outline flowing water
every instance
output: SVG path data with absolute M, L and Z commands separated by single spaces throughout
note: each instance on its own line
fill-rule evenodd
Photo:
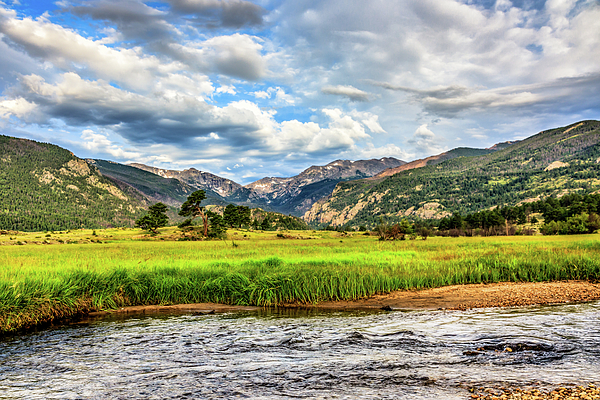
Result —
M 159 399 L 240 398 L 263 399 L 301 398 L 342 399 L 464 399 L 469 396 L 468 387 L 532 386 L 543 387 L 567 384 L 598 382 L 600 378 L 600 302 L 586 304 L 497 310 L 404 312 L 311 312 L 269 311 L 212 315 L 178 315 L 96 320 L 0 340 L 0 399 Z

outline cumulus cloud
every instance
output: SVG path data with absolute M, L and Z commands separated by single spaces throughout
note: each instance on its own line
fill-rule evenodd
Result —
M 259 26 L 263 24 L 263 18 L 267 11 L 263 8 L 251 2 L 242 0 L 168 0 L 173 10 L 178 13 L 193 17 L 195 22 L 206 26 L 215 28 L 220 26 L 231 28 L 240 28 L 246 26 Z
M 370 100 L 370 94 L 366 92 L 356 88 L 350 85 L 339 85 L 335 86 L 326 86 L 321 89 L 321 92 L 325 94 L 336 95 L 346 97 L 352 101 L 365 102 Z
M 226 94 L 235 95 L 236 93 L 235 86 L 231 85 L 221 85 L 220 87 L 216 89 L 215 93 L 222 93 Z
M 97 154 L 106 154 L 120 160 L 123 159 L 130 159 L 134 160 L 143 157 L 140 152 L 122 150 L 122 148 L 113 142 L 105 135 L 97 133 L 92 130 L 87 129 L 82 132 L 81 137 L 82 141 L 80 146 Z
M 63 9 L 81 17 L 89 17 L 95 20 L 106 21 L 115 25 L 120 35 L 129 40 L 156 41 L 162 40 L 173 41 L 172 36 L 177 34 L 177 29 L 166 21 L 168 17 L 168 13 L 149 6 L 138 0 L 121 1 L 119 0 L 97 0 L 93 2 L 83 2 L 75 4 L 69 4 Z
M 263 77 L 266 73 L 266 62 L 260 53 L 262 46 L 254 40 L 251 36 L 243 34 L 236 34 L 228 36 L 220 36 L 209 39 L 202 45 L 214 52 L 214 58 L 217 70 L 221 73 L 249 80 L 257 80 Z
M 5 40 L 9 40 L 25 49 L 29 55 L 48 61 L 59 67 L 67 70 L 81 66 L 85 66 L 101 78 L 123 83 L 133 88 L 145 88 L 151 85 L 154 73 L 167 72 L 173 69 L 174 65 L 162 65 L 156 57 L 140 55 L 135 49 L 114 49 L 83 37 L 74 31 L 52 23 L 41 17 L 35 20 L 28 18 L 18 19 L 15 12 L 4 10 L 0 15 L 0 32 L 5 35 Z
M 350 115 L 360 121 L 373 133 L 387 133 L 381 126 L 379 122 L 379 116 L 370 112 L 361 112 L 354 110 L 350 113 Z
M 440 153 L 444 151 L 444 147 L 441 146 L 440 142 L 442 142 L 441 138 L 437 136 L 428 128 L 428 124 L 423 124 L 417 128 L 412 137 L 408 142 L 408 143 L 412 145 L 418 153 L 430 155 Z
M 100 126 L 115 132 L 132 143 L 146 144 L 155 143 L 192 146 L 194 140 L 219 140 L 220 144 L 211 150 L 224 153 L 247 152 L 255 156 L 273 157 L 292 152 L 311 154 L 324 154 L 332 151 L 349 149 L 361 141 L 371 139 L 365 129 L 378 132 L 382 130 L 373 114 L 362 112 L 345 113 L 340 109 L 322 109 L 329 122 L 324 127 L 314 122 L 302 123 L 296 120 L 277 122 L 274 117 L 277 111 L 262 109 L 252 102 L 245 100 L 234 101 L 223 107 L 211 105 L 193 96 L 157 94 L 153 96 L 143 96 L 114 87 L 102 81 L 88 81 L 73 73 L 66 73 L 58 84 L 50 84 L 36 74 L 22 77 L 19 104 L 30 105 L 30 109 L 39 108 L 46 117 L 46 124 L 58 118 L 73 126 Z M 104 146 L 103 151 L 116 154 L 118 150 L 113 148 L 97 134 L 86 132 L 96 146 Z M 26 118 L 27 108 L 17 116 Z
M 278 86 L 276 87 L 269 87 L 268 89 L 254 92 L 251 93 L 255 98 L 260 99 L 274 99 L 273 104 L 279 106 L 292 106 L 296 104 L 299 100 L 298 98 L 288 93 L 282 88 Z
M 276 103 L 282 105 L 291 106 L 295 105 L 296 101 L 296 99 L 291 95 L 286 93 L 282 88 L 278 87 L 275 90 L 275 97 Z
M 8 119 L 12 116 L 22 119 L 26 118 L 29 115 L 36 109 L 36 104 L 30 102 L 23 98 L 12 99 L 0 100 L 0 118 L 4 119 Z
M 262 99 L 267 99 L 271 97 L 271 93 L 270 93 L 266 91 L 257 91 L 252 93 L 252 96 L 253 94 L 255 98 Z

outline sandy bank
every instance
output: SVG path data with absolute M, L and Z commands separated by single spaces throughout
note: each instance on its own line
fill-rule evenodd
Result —
M 370 297 L 353 301 L 331 301 L 314 304 L 285 304 L 286 308 L 311 308 L 345 310 L 370 309 L 413 310 L 438 309 L 455 309 L 464 310 L 473 308 L 496 307 L 505 307 L 583 302 L 591 301 L 600 299 L 600 284 L 583 281 L 566 281 L 562 282 L 516 283 L 457 285 L 432 289 L 400 291 Z M 172 313 L 217 313 L 239 311 L 251 311 L 260 309 L 260 307 L 242 306 L 235 306 L 212 303 L 195 303 L 197 304 L 139 306 L 127 307 L 115 310 L 90 313 L 91 317 L 111 314 Z
M 321 308 L 343 309 L 380 308 L 384 307 L 394 309 L 455 309 L 464 310 L 474 308 L 503 307 L 554 304 L 591 301 L 600 299 L 600 284 L 583 281 L 565 281 L 561 282 L 549 282 L 521 283 L 507 282 L 492 284 L 457 285 L 431 289 L 407 291 L 398 291 L 355 301 L 323 302 L 315 306 Z

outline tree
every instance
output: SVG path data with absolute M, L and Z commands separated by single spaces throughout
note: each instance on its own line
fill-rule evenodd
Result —
M 239 225 L 239 227 L 245 226 L 249 226 L 251 223 L 251 211 L 249 207 L 245 206 L 238 206 L 237 209 L 237 222 Z
M 592 233 L 599 229 L 600 229 L 600 216 L 597 214 L 593 212 L 592 211 L 589 215 L 588 219 L 588 223 L 587 225 L 589 234 L 590 233 Z
M 208 235 L 208 216 L 204 211 L 204 207 L 200 206 L 202 200 L 206 199 L 205 191 L 201 190 L 197 190 L 188 196 L 187 200 L 183 203 L 179 212 L 179 215 L 186 217 L 190 217 L 193 219 L 197 217 L 201 217 L 203 221 L 203 234 L 206 238 Z
M 223 215 L 223 219 L 226 225 L 232 228 L 240 228 L 245 225 L 246 226 L 251 225 L 251 211 L 249 207 L 245 206 L 236 206 L 233 204 L 228 204 L 224 210 Z
M 168 207 L 164 204 L 159 202 L 149 207 L 148 212 L 146 215 L 135 221 L 135 225 L 140 228 L 151 232 L 156 234 L 159 227 L 163 227 L 167 225 L 169 220 L 168 216 L 166 214 Z
M 225 208 L 223 213 L 223 217 L 224 223 L 228 226 L 232 228 L 236 227 L 238 224 L 238 211 L 237 207 L 233 204 L 228 204 Z
M 213 238 L 226 238 L 226 224 L 222 216 L 216 213 L 207 210 L 206 213 L 209 219 L 210 224 L 208 232 L 208 237 Z

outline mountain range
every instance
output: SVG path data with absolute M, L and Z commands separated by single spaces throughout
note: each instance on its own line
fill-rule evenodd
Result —
M 465 213 L 502 206 L 534 201 L 549 196 L 559 196 L 571 192 L 589 193 L 600 190 L 600 121 L 583 121 L 565 127 L 544 131 L 518 142 L 500 144 L 485 150 L 458 148 L 438 156 L 416 161 L 382 173 L 371 178 L 340 183 L 329 197 L 318 202 L 304 215 L 304 219 L 311 225 L 327 225 L 374 226 L 382 218 L 391 223 L 406 218 L 441 218 L 456 212 Z
M 208 194 L 204 204 L 223 205 L 231 203 L 300 216 L 313 226 L 335 225 L 360 226 L 374 226 L 382 217 L 391 223 L 405 218 L 440 218 L 456 212 L 470 212 L 505 205 L 513 205 L 551 195 L 560 195 L 571 191 L 592 192 L 600 189 L 600 121 L 583 121 L 571 125 L 542 132 L 521 141 L 499 143 L 487 149 L 461 147 L 443 153 L 407 163 L 393 158 L 354 161 L 337 160 L 323 166 L 313 166 L 292 177 L 267 177 L 244 186 L 225 178 L 192 168 L 181 171 L 162 169 L 137 163 L 127 165 L 104 160 L 81 160 L 67 150 L 54 145 L 0 135 L 0 225 L 0 229 L 43 230 L 130 225 L 151 204 L 159 201 L 172 206 L 172 213 L 195 190 L 202 189 Z
M 297 216 L 304 214 L 318 200 L 330 194 L 339 182 L 373 176 L 384 170 L 405 164 L 405 162 L 394 158 L 376 159 L 355 161 L 337 160 L 324 166 L 313 166 L 293 177 L 286 178 L 276 177 L 264 178 L 244 186 L 228 179 L 192 168 L 181 171 L 162 169 L 137 163 L 125 165 L 99 160 L 89 160 L 105 175 L 119 182 L 123 182 L 142 192 L 150 198 L 174 205 L 183 201 L 179 194 L 187 196 L 192 190 L 203 189 L 207 194 L 206 204 L 221 205 L 231 203 L 250 206 Z M 173 188 L 174 181 L 180 183 Z

